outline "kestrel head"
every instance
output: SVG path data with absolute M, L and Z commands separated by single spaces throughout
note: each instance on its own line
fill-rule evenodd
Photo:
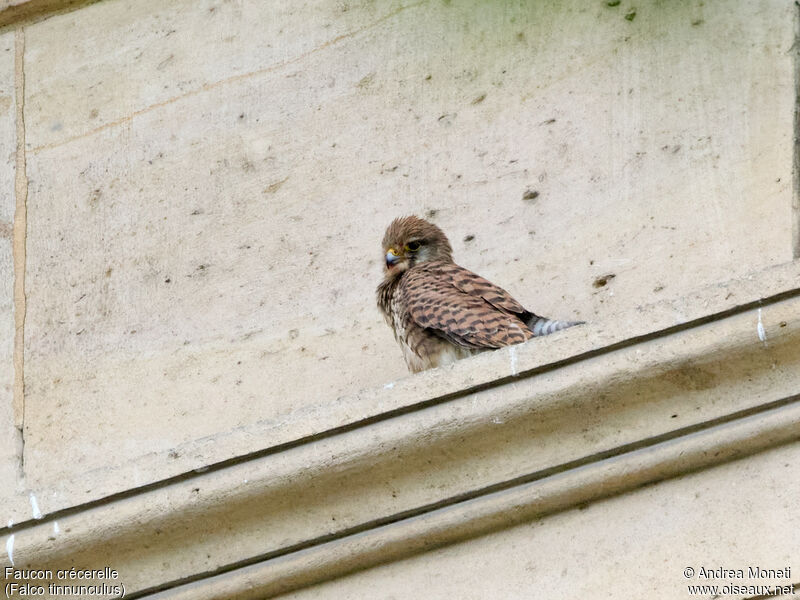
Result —
M 387 228 L 382 244 L 385 257 L 385 272 L 389 275 L 396 276 L 418 264 L 428 261 L 441 260 L 452 262 L 452 248 L 447 238 L 440 228 L 429 222 L 414 216 L 408 216 L 395 219 Z

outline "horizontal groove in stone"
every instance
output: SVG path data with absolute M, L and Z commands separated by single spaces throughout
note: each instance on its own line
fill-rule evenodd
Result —
M 754 454 L 779 445 L 800 440 L 800 395 L 777 402 L 771 409 L 735 419 L 725 419 L 719 424 L 515 486 L 360 531 L 286 554 L 231 567 L 220 573 L 202 575 L 128 596 L 132 599 L 187 600 L 259 599 L 285 593 L 359 570 L 467 539 L 647 485 Z

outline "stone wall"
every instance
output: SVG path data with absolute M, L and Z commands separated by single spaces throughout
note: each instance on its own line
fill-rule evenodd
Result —
M 621 383 L 627 368 L 580 362 L 592 375 L 575 395 L 591 403 L 593 380 L 610 382 L 602 397 L 625 414 L 620 432 L 594 430 L 577 444 L 573 460 L 671 431 L 638 427 L 647 414 L 624 400 L 629 395 L 656 404 L 688 391 L 692 406 L 668 424 L 678 430 L 797 394 L 796 304 L 781 305 L 796 292 L 799 214 L 793 177 L 797 14 L 790 2 L 556 2 L 453 0 L 377 0 L 282 2 L 239 0 L 113 0 L 73 2 L 0 1 L 0 347 L 0 499 L 20 556 L 101 560 L 99 541 L 84 555 L 72 554 L 50 539 L 57 517 L 107 507 L 106 525 L 83 536 L 106 536 L 123 513 L 115 502 L 238 464 L 428 406 L 435 398 L 458 397 L 452 417 L 479 399 L 470 390 L 490 386 L 487 402 L 514 397 L 504 378 L 527 374 L 531 402 L 551 366 L 630 346 L 629 371 L 662 365 L 661 375 Z M 586 320 L 589 325 L 520 347 L 511 364 L 502 352 L 411 378 L 373 300 L 381 275 L 381 236 L 392 217 L 413 213 L 431 219 L 449 234 L 458 262 L 498 283 L 538 314 Z M 332 534 L 324 497 L 307 491 L 322 510 L 304 536 L 243 540 L 244 554 L 201 552 L 177 570 L 187 579 Z M 413 492 L 382 505 L 373 487 L 375 514 L 351 507 L 338 516 L 345 530 L 492 484 L 492 475 L 471 484 L 461 482 L 432 494 L 417 494 L 424 480 L 400 477 Z M 677 335 L 676 347 L 691 345 L 713 320 L 721 337 L 742 335 L 736 369 L 723 367 L 730 340 L 707 340 L 710 370 L 701 365 L 702 347 L 677 363 L 659 335 Z M 687 483 L 680 479 L 650 496 L 626 494 L 597 507 L 612 523 L 624 506 L 655 506 Z M 135 588 L 155 593 L 157 585 L 131 575 L 142 568 L 134 551 L 117 557 Z M 504 474 L 511 479 L 561 463 L 556 452 L 536 465 L 524 461 Z M 741 465 L 709 470 L 708 479 L 733 480 Z M 230 489 L 212 477 L 217 490 L 220 512 Z M 171 503 L 163 500 L 160 518 L 171 519 Z M 553 421 L 569 429 L 569 411 Z M 580 536 L 579 519 L 564 526 Z

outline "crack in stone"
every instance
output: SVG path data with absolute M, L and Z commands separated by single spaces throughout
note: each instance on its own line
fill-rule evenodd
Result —
M 24 63 L 25 37 L 24 29 L 20 27 L 15 32 L 15 78 L 16 126 L 15 209 L 13 227 L 14 299 L 15 338 L 14 343 L 14 383 L 13 396 L 15 425 L 19 432 L 19 465 L 20 475 L 24 477 L 24 330 L 26 311 L 25 280 L 26 257 L 27 203 L 28 183 L 26 169 L 24 107 L 24 86 L 25 82 Z
M 794 68 L 795 101 L 794 105 L 793 168 L 792 213 L 792 254 L 794 259 L 800 259 L 800 3 L 796 0 L 794 4 L 794 39 L 792 49 Z

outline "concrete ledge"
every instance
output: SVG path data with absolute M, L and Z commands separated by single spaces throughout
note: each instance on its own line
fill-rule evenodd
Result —
M 462 501 L 453 505 L 383 525 L 279 557 L 236 569 L 143 597 L 176 600 L 255 600 L 291 591 L 359 570 L 406 557 L 627 491 L 637 487 L 745 456 L 800 439 L 800 395 L 783 402 L 776 408 L 695 431 L 688 431 L 676 438 L 652 444 L 611 457 L 587 457 L 588 462 L 562 472 Z
M 16 566 L 111 566 L 120 572 L 129 598 L 160 592 L 206 597 L 248 597 L 256 579 L 259 598 L 455 540 L 758 451 L 799 438 L 796 372 L 800 366 L 800 289 L 788 289 L 774 296 L 676 326 L 570 356 L 562 356 L 566 334 L 502 350 L 373 391 L 372 401 L 384 410 L 364 418 L 357 401 L 349 423 L 217 465 L 206 472 L 193 472 L 98 502 L 58 512 L 2 531 L 13 536 Z M 603 339 L 603 333 L 586 327 L 585 339 Z
M 336 434 L 430 404 L 442 402 L 498 384 L 502 378 L 514 379 L 513 368 L 524 377 L 547 372 L 569 363 L 612 352 L 626 346 L 670 335 L 734 313 L 750 313 L 751 333 L 756 336 L 757 310 L 762 298 L 790 296 L 800 276 L 800 263 L 788 263 L 746 277 L 704 287 L 676 301 L 664 301 L 644 306 L 626 315 L 614 315 L 611 322 L 627 322 L 624 329 L 601 322 L 572 330 L 506 351 L 488 354 L 444 368 L 389 382 L 380 387 L 333 399 L 320 398 L 311 405 L 307 403 L 271 418 L 218 435 L 201 438 L 166 451 L 149 453 L 135 460 L 83 473 L 82 477 L 92 485 L 76 488 L 69 479 L 53 484 L 29 480 L 29 491 L 36 494 L 42 514 L 56 518 L 64 514 L 166 485 L 190 477 L 196 469 L 220 469 L 303 443 Z M 131 478 L 132 473 L 157 473 L 161 479 L 142 485 Z M 7 517 L 21 522 L 30 517 L 30 511 L 10 513 Z M 29 503 L 26 493 L 18 504 L 24 508 Z

